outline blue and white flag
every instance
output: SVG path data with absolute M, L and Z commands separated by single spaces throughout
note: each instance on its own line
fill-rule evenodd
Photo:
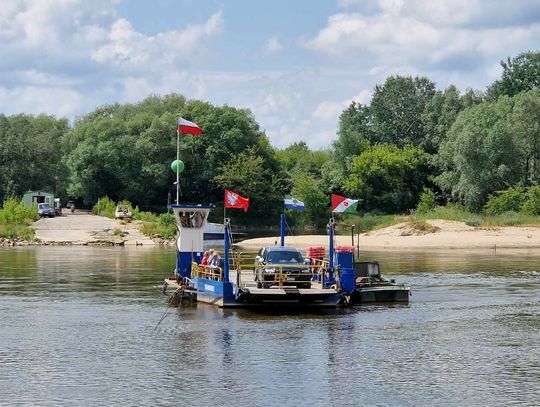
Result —
M 304 210 L 304 203 L 301 201 L 288 195 L 286 195 L 284 201 L 284 205 L 285 209 L 297 210 L 301 211 Z

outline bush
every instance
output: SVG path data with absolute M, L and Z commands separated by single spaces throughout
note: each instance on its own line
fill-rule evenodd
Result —
M 101 198 L 100 198 L 91 210 L 92 214 L 96 215 L 103 216 L 114 219 L 115 215 L 116 206 L 114 202 L 106 196 Z
M 151 222 L 143 222 L 140 227 L 140 231 L 145 235 L 151 238 L 158 237 L 159 237 L 157 230 L 156 224 Z
M 174 214 L 167 213 L 163 213 L 158 216 L 157 221 L 160 226 L 172 226 L 176 227 L 176 223 L 175 219 Z
M 138 220 L 145 222 L 156 222 L 157 220 L 157 216 L 151 212 L 138 211 L 140 212 L 135 212 L 133 215 L 133 219 Z
M 4 225 L 0 225 L 0 238 L 22 238 L 26 240 L 31 240 L 34 238 L 35 234 L 34 230 L 30 227 L 26 226 L 10 224 Z
M 426 213 L 432 210 L 436 207 L 436 196 L 434 192 L 428 188 L 424 188 L 423 192 L 421 193 L 419 201 L 416 210 L 417 213 Z
M 485 213 L 488 215 L 493 215 L 502 214 L 508 212 L 519 212 L 525 202 L 526 196 L 524 188 L 518 186 L 516 187 L 511 187 L 506 190 L 502 191 L 501 190 L 497 196 L 490 195 L 487 203 L 484 208 Z
M 177 231 L 175 218 L 173 214 L 165 213 L 159 215 L 149 212 L 138 212 L 133 218 L 141 221 L 140 231 L 147 236 L 152 238 L 159 237 L 166 239 L 170 239 L 176 236 Z
M 14 225 L 27 226 L 39 219 L 36 206 L 29 207 L 25 207 L 21 199 L 12 197 L 5 200 L 2 209 L 0 209 L 0 224 L 9 225 Z
M 530 187 L 527 193 L 526 198 L 521 208 L 521 212 L 528 215 L 540 215 L 540 186 L 536 186 Z

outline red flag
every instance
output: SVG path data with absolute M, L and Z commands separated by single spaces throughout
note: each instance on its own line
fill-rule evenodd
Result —
M 332 213 L 339 213 L 348 212 L 352 213 L 356 212 L 356 208 L 359 200 L 355 200 L 341 196 L 336 194 L 332 194 Z
M 190 121 L 186 120 L 182 118 L 179 118 L 178 123 L 178 130 L 180 134 L 191 134 L 197 136 L 202 135 L 202 130 L 194 123 Z
M 242 196 L 234 192 L 230 191 L 226 189 L 225 192 L 225 199 L 224 197 L 225 208 L 236 208 L 243 209 L 246 213 L 249 207 L 249 198 L 242 197 Z

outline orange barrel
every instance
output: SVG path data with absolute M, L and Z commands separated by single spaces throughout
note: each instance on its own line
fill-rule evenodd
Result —
M 325 255 L 325 247 L 323 246 L 311 246 L 306 249 L 306 256 L 312 258 L 323 259 Z

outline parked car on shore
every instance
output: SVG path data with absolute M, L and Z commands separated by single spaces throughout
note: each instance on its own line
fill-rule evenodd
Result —
M 128 205 L 117 205 L 117 206 L 115 210 L 115 218 L 118 219 L 127 220 L 131 220 L 132 218 L 132 213 Z
M 51 207 L 51 205 L 47 203 L 39 203 L 38 206 L 38 215 L 41 217 L 46 217 L 44 216 L 50 217 L 54 217 L 55 215 L 55 211 L 53 207 Z
M 255 279 L 259 288 L 267 288 L 273 285 L 279 284 L 280 278 L 283 285 L 292 286 L 299 288 L 310 288 L 312 275 L 299 249 L 293 247 L 281 246 L 268 246 L 260 249 L 255 259 Z

